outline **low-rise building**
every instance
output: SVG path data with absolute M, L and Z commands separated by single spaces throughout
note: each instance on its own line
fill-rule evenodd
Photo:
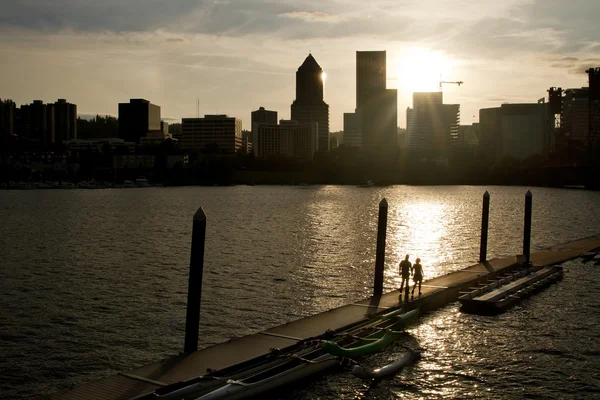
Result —
M 205 115 L 204 118 L 184 118 L 182 121 L 182 131 L 179 144 L 181 148 L 195 152 L 232 155 L 242 148 L 242 122 L 240 119 L 226 115 Z
M 302 124 L 292 120 L 281 120 L 279 125 L 256 124 L 253 128 L 253 149 L 256 158 L 266 159 L 280 157 L 289 157 L 301 161 L 310 162 L 318 148 L 318 124 L 315 122 Z

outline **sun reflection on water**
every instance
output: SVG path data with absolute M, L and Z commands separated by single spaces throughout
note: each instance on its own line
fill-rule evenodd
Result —
M 420 258 L 424 269 L 426 279 L 443 274 L 442 266 L 449 256 L 444 250 L 443 239 L 447 235 L 448 213 L 448 206 L 442 202 L 424 201 L 403 203 L 400 207 L 391 209 L 392 215 L 388 243 L 392 257 L 396 264 L 403 259 L 406 254 L 410 254 L 410 261 L 414 263 L 416 258 Z M 399 283 L 399 278 L 397 274 L 397 268 L 393 268 L 387 272 L 390 277 Z

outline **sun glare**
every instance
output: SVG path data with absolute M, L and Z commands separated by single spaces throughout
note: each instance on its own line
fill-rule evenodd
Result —
M 321 75 L 322 81 L 325 83 L 326 82 L 327 74 L 324 72 L 323 71 Z
M 399 89 L 409 92 L 420 92 L 437 91 L 439 87 L 439 82 L 449 74 L 449 64 L 441 52 L 436 52 L 422 48 L 411 48 L 406 50 L 397 57 L 395 64 L 395 72 L 397 75 Z

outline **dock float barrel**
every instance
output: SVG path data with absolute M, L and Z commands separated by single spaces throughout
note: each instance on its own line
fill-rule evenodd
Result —
M 487 257 L 487 246 L 488 236 L 489 214 L 490 196 L 487 190 L 483 196 L 482 222 L 481 231 L 480 253 L 479 262 L 482 263 L 486 261 Z
M 198 350 L 198 342 L 202 285 L 206 230 L 206 216 L 201 206 L 195 214 L 193 218 L 193 225 L 191 251 L 188 290 L 186 320 L 185 337 L 184 352 L 189 354 Z
M 380 296 L 383 292 L 383 280 L 384 272 L 385 252 L 387 223 L 388 205 L 387 201 L 384 197 L 379 204 L 377 239 L 374 285 L 374 296 Z
M 523 250 L 523 254 L 525 258 L 525 263 L 528 264 L 530 263 L 530 244 L 531 236 L 532 214 L 532 193 L 528 190 L 525 197 L 525 206 L 524 227 Z

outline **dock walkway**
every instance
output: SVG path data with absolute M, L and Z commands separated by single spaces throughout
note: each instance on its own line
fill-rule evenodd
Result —
M 364 320 L 371 314 L 376 314 L 400 305 L 399 292 L 396 290 L 377 297 L 373 297 L 288 323 L 254 334 L 235 339 L 199 350 L 190 354 L 183 354 L 110 376 L 41 397 L 50 400 L 131 400 L 148 394 L 161 387 L 205 374 L 210 370 L 215 370 L 236 364 L 267 354 L 273 348 L 283 349 L 294 346 L 300 341 L 321 335 L 328 330 L 337 330 Z M 411 303 L 416 307 L 420 307 L 422 311 L 432 310 L 456 301 L 463 291 L 496 276 L 522 267 L 517 264 L 517 256 L 512 256 L 477 264 L 455 272 L 426 281 L 422 286 L 422 295 Z M 558 264 L 600 247 L 600 235 L 556 246 L 530 255 L 533 266 L 544 266 Z

